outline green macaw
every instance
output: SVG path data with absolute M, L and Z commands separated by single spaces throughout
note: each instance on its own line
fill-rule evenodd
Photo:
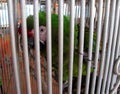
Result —
M 63 62 L 63 80 L 67 80 L 68 79 L 68 75 L 69 69 L 68 71 L 69 61 L 69 54 L 70 46 L 69 48 L 70 42 L 70 17 L 68 16 L 64 16 L 64 41 Z M 58 20 L 58 16 L 57 14 L 53 14 L 51 15 L 52 29 L 52 66 L 55 72 L 58 73 L 58 25 L 59 27 Z M 78 33 L 80 29 L 79 30 L 79 25 L 78 27 L 76 23 L 75 25 L 74 36 L 74 53 L 73 74 L 74 77 L 77 77 L 78 73 L 78 57 L 79 59 L 78 50 L 78 34 L 80 33 Z M 39 26 L 43 26 L 46 27 L 46 13 L 44 12 L 39 12 Z M 27 28 L 28 30 L 32 30 L 34 28 L 34 24 L 33 20 L 34 22 L 33 16 L 28 16 L 27 19 Z M 86 52 L 88 50 L 89 34 L 89 30 L 87 27 L 85 30 L 85 42 L 84 47 Z M 41 55 L 45 57 L 46 57 L 46 47 L 44 46 L 42 50 L 41 48 Z M 86 75 L 86 67 L 87 69 L 86 63 L 83 63 L 83 75 Z M 93 47 L 93 52 L 95 51 L 95 47 L 96 37 L 94 38 Z M 96 35 L 97 34 L 93 35 L 96 36 Z M 43 33 L 43 30 L 42 31 Z

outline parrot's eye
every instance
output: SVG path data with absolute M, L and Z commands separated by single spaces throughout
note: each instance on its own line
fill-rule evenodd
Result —
M 43 32 L 43 29 L 41 29 L 41 32 Z

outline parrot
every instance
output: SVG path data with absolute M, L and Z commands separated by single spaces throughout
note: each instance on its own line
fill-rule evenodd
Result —
M 63 40 L 64 41 L 63 44 L 63 81 L 64 81 L 68 80 L 69 68 L 69 60 L 70 44 L 70 16 L 64 16 L 63 25 L 64 25 L 63 32 L 64 33 Z M 58 33 L 59 23 L 58 18 L 58 14 L 51 13 L 51 24 L 52 46 L 52 68 L 54 71 L 56 75 L 56 77 L 58 77 L 58 64 L 59 66 L 58 61 L 58 37 L 59 37 Z M 42 11 L 43 12 L 39 12 L 39 33 L 40 39 L 39 37 L 40 43 L 40 50 L 41 56 L 46 58 L 46 45 L 47 37 L 46 20 L 46 13 Z M 73 70 L 73 77 L 78 77 L 78 71 L 79 51 L 79 36 L 80 28 L 80 24 L 75 24 L 74 27 L 74 53 Z M 30 41 L 31 43 L 28 42 L 28 46 L 30 44 L 32 44 L 31 47 L 32 48 L 34 49 L 34 19 L 33 15 L 31 15 L 27 17 L 26 22 L 27 20 L 27 25 L 28 37 L 32 37 L 32 41 Z M 84 52 L 88 53 L 89 37 L 89 28 L 87 27 L 85 27 L 85 31 L 84 44 Z M 82 75 L 86 75 L 87 73 L 87 62 L 88 61 L 84 60 L 84 56 L 83 55 L 83 60 Z M 92 51 L 94 54 L 96 47 L 96 32 L 94 32 L 93 39 L 93 47 Z M 91 67 L 91 72 L 93 72 L 93 70 Z M 55 78 L 56 79 L 58 80 L 58 78 Z M 27 39 L 29 40 L 29 38 Z
M 63 57 L 63 71 L 64 69 L 63 76 L 63 80 L 67 80 L 68 78 L 68 73 L 69 69 L 68 71 L 69 58 L 69 54 L 70 46 L 69 48 L 70 42 L 70 17 L 68 16 L 64 16 L 64 24 L 63 22 L 64 27 L 63 31 L 64 33 L 64 37 L 63 41 L 64 39 L 63 55 L 64 59 Z M 51 17 L 51 21 L 52 37 L 52 67 L 56 74 L 57 76 L 58 72 L 58 25 L 59 27 L 58 20 L 58 15 L 56 14 L 52 14 Z M 39 12 L 39 24 L 40 28 L 41 26 L 45 28 L 46 26 L 46 13 L 44 12 Z M 41 55 L 44 57 L 46 57 L 46 40 L 43 41 L 43 43 L 41 42 L 42 38 L 41 38 L 42 36 L 40 32 L 40 47 Z M 33 30 L 34 26 L 34 19 L 32 15 L 31 15 L 27 17 L 27 29 L 29 30 Z M 75 25 L 75 29 L 74 34 L 75 37 L 74 44 L 75 49 L 77 49 L 78 43 L 77 35 L 78 35 L 77 25 Z M 41 32 L 46 32 L 46 28 L 45 30 L 40 31 L 42 30 L 39 31 Z M 75 65 L 77 68 L 77 61 Z M 76 74 L 74 71 L 74 75 Z M 41 46 L 42 44 L 42 48 Z

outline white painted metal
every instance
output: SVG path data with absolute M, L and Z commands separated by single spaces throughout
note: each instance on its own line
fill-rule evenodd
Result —
M 7 20 L 5 19 L 8 19 L 7 16 L 8 18 L 7 11 L 6 7 L 7 8 L 4 3 L 4 6 L 3 6 L 5 10 L 5 14 L 4 12 L 5 18 L 4 16 L 5 23 L 5 27 L 7 27 Z
M 94 94 L 95 89 L 96 79 L 98 67 L 99 51 L 100 45 L 101 36 L 102 28 L 101 30 L 102 26 L 102 19 L 103 5 L 103 0 L 99 0 L 99 4 L 98 17 L 97 31 L 97 37 L 96 46 L 95 59 L 95 63 L 94 61 L 95 65 L 94 67 L 96 67 L 94 69 L 92 81 L 91 90 L 91 94 Z
M 39 5 L 38 0 L 34 0 L 34 23 L 35 37 L 35 58 L 36 64 L 37 76 L 37 80 L 38 90 L 38 94 L 42 94 L 42 90 L 41 81 L 42 80 L 41 75 L 41 68 L 40 55 L 40 47 L 39 34 Z
M 120 19 L 119 21 L 119 29 L 117 39 L 116 48 L 115 55 L 116 53 L 115 57 L 115 61 L 118 57 L 119 55 L 120 41 Z M 113 89 L 115 82 L 116 84 L 117 75 L 113 73 L 111 85 L 110 89 Z
M 94 11 L 95 13 L 94 8 L 95 4 L 95 0 L 90 0 L 91 5 L 90 8 L 90 28 L 89 41 L 89 45 L 88 58 L 87 72 L 86 81 L 86 88 L 85 86 L 86 90 L 85 88 L 85 94 L 88 94 L 89 93 L 89 89 L 90 77 L 91 66 L 92 58 L 92 54 L 93 40 L 94 26 Z
M 51 34 L 51 0 L 46 0 L 46 21 L 47 35 L 47 66 L 48 80 L 48 94 L 52 94 L 52 47 Z
M 71 3 L 70 12 L 70 56 L 69 69 L 69 76 L 68 80 L 69 84 L 68 89 L 68 94 L 72 94 L 72 85 L 73 71 L 73 66 L 74 52 L 74 32 L 75 28 L 74 30 L 75 16 L 75 9 L 74 11 L 75 7 L 75 0 L 71 0 L 70 5 Z
M 116 0 L 112 0 L 112 4 L 111 2 L 112 6 L 112 8 L 110 16 L 110 31 L 109 29 L 110 33 L 109 31 L 110 35 L 109 33 L 108 46 L 107 53 L 106 62 L 104 76 L 103 81 L 101 94 L 104 94 L 105 92 L 105 90 L 107 79 L 108 70 L 109 66 L 110 58 L 111 50 L 112 40 L 113 34 L 114 24 L 115 14 Z
M 102 56 L 101 61 L 100 72 L 97 84 L 97 94 L 100 94 L 101 86 L 102 83 L 103 73 L 105 63 L 106 51 L 106 47 L 108 35 L 108 26 L 109 20 L 110 6 L 110 0 L 106 0 L 106 8 L 105 13 L 106 11 L 105 16 L 105 22 L 103 23 L 105 23 L 104 27 L 103 40 L 102 52 L 101 56 L 102 54 L 101 58 Z
M 14 33 L 15 29 L 14 24 L 14 20 L 13 16 L 14 18 L 13 14 L 14 16 L 13 11 L 13 4 L 12 0 L 8 0 L 8 4 L 9 16 L 10 32 L 11 41 L 12 55 L 14 68 L 15 80 L 17 94 L 21 94 L 20 85 L 19 75 L 18 68 L 18 64 L 17 66 L 18 63 L 16 50 L 15 41 L 15 31 Z
M 16 32 L 18 30 L 18 20 L 17 17 L 18 17 L 17 11 L 18 12 L 18 7 L 17 7 L 17 3 L 19 2 L 17 0 L 13 0 L 14 22 L 15 24 L 14 24 L 15 26 L 14 27 L 15 27 L 15 40 L 16 40 L 16 48 L 18 48 L 16 49 L 17 50 L 17 55 L 19 51 L 19 47 L 18 47 L 18 32 Z M 6 18 L 8 17 L 8 15 L 6 15 Z M 6 11 L 6 14 L 7 14 L 7 11 Z M 6 27 L 7 27 L 7 24 L 6 24 Z M 7 23 L 7 22 L 6 23 Z
M 2 26 L 1 25 L 2 21 L 0 16 L 0 30 Z M 0 0 L 0 6 L 2 6 L 2 2 Z
M 109 90 L 111 79 L 113 69 L 114 63 L 115 50 L 117 38 L 118 31 L 119 21 L 120 9 L 119 5 L 120 7 L 120 0 L 117 0 L 116 10 L 115 21 L 114 25 L 115 24 L 114 26 L 114 30 L 112 44 L 111 55 L 109 69 L 108 76 L 106 89 L 106 93 L 109 94 Z
M 2 23 L 1 26 L 4 27 L 5 27 L 5 13 L 3 9 L 2 11 L 2 15 L 1 13 L 2 18 L 1 19 Z M 1 2 L 2 10 L 4 7 L 4 5 L 2 1 Z M 3 25 L 2 26 L 2 24 L 3 24 Z
M 22 16 L 21 14 L 22 18 L 22 38 L 23 42 L 22 40 L 23 46 L 23 51 L 24 57 L 25 71 L 26 76 L 27 88 L 27 93 L 30 94 L 31 94 L 31 90 L 30 77 L 29 63 L 28 52 L 28 47 L 27 43 L 28 45 L 27 40 L 27 30 L 26 26 L 27 28 L 26 23 L 26 17 L 25 13 L 26 15 L 25 6 L 25 0 L 21 0 L 21 5 L 20 3 L 21 7 L 21 12 Z
M 81 0 L 81 13 L 79 14 L 81 14 L 80 18 L 81 16 L 80 25 L 80 29 L 79 42 L 79 64 L 78 68 L 79 66 L 78 77 L 77 90 L 77 94 L 80 94 L 81 90 L 81 86 L 82 74 L 82 69 L 83 61 L 83 57 L 84 43 L 84 38 L 85 24 L 85 7 L 86 3 L 85 5 L 86 1 L 87 0 Z
M 59 0 L 59 29 L 58 33 L 59 39 L 59 94 L 62 94 L 63 92 L 63 27 L 64 29 L 63 22 L 63 0 Z

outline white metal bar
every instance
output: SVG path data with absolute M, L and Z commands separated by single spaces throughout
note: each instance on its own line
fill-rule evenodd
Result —
M 0 30 L 2 26 L 2 20 L 0 16 Z M 0 1 L 0 6 L 2 6 L 2 1 Z
M 80 4 L 80 0 L 78 4 L 79 5 L 78 8 L 78 18 L 80 18 L 80 7 L 81 9 Z M 78 21 L 79 21 L 79 20 L 78 19 Z
M 51 42 L 52 44 L 51 39 L 51 0 L 46 0 L 46 21 L 47 35 L 47 67 L 48 71 L 47 69 L 48 77 L 48 94 L 52 94 L 52 47 Z
M 14 17 L 15 29 L 17 28 L 17 9 L 18 11 L 17 6 L 17 2 L 18 4 L 17 0 L 12 0 L 15 2 L 13 3 L 14 5 L 13 9 L 14 7 Z
M 0 16 L 0 31 L 2 27 L 2 21 Z M 1 7 L 1 3 L 0 1 L 0 5 Z
M 63 6 L 63 0 L 59 0 L 59 34 L 58 32 L 59 40 L 59 94 L 62 94 L 63 92 L 63 8 L 64 4 Z
M 15 36 L 14 31 L 15 31 L 14 26 L 14 22 L 13 18 L 14 20 L 13 16 L 14 18 L 13 13 L 13 4 L 12 0 L 8 0 L 8 8 L 9 12 L 8 10 L 9 16 L 10 30 L 11 43 L 12 53 L 13 62 L 14 68 L 15 78 L 15 82 L 16 86 L 17 94 L 21 94 L 20 85 L 19 75 L 17 63 L 18 63 L 16 50 L 15 41 Z
M 20 3 L 21 7 L 21 12 L 22 16 L 21 14 L 22 18 L 22 36 L 23 50 L 24 57 L 25 69 L 26 78 L 27 86 L 27 93 L 30 94 L 31 94 L 31 90 L 30 77 L 29 63 L 28 52 L 28 47 L 27 43 L 28 45 L 27 38 L 27 32 L 26 19 L 26 13 L 25 9 L 26 11 L 25 4 L 25 0 L 21 0 L 21 5 Z
M 81 11 L 80 15 L 81 14 L 80 18 L 81 18 L 80 25 L 80 29 L 79 33 L 80 31 L 79 40 L 79 64 L 78 68 L 79 66 L 78 75 L 78 79 L 77 90 L 77 94 L 80 94 L 81 90 L 81 86 L 82 74 L 82 69 L 83 61 L 83 57 L 84 43 L 84 39 L 85 25 L 85 6 L 86 0 L 81 0 Z
M 7 18 L 8 20 L 7 16 L 8 18 L 7 13 L 5 4 L 4 2 L 4 7 L 5 11 L 4 16 L 5 14 L 5 27 L 7 27 Z
M 96 78 L 98 67 L 99 51 L 100 45 L 101 36 L 102 28 L 101 30 L 102 26 L 102 19 L 103 5 L 103 0 L 99 0 L 99 5 L 98 14 L 98 18 L 97 31 L 97 37 L 96 46 L 95 59 L 95 63 L 94 61 L 95 65 L 95 69 L 94 69 L 92 82 L 91 89 L 91 94 L 94 94 L 95 88 Z
M 17 50 L 16 48 L 17 51 L 17 55 L 19 51 L 18 36 L 18 32 L 16 32 L 18 29 L 18 18 L 17 20 L 18 14 L 17 13 L 18 9 L 17 4 L 18 6 L 18 1 L 17 0 L 13 0 L 13 7 L 14 11 L 13 9 L 14 13 L 14 21 L 15 25 L 14 23 L 15 27 L 15 36 L 16 44 Z M 7 16 L 6 17 L 7 19 Z
M 2 15 L 2 19 L 1 20 L 3 25 L 2 26 L 4 31 L 5 24 L 5 20 L 4 13 L 3 7 L 4 8 L 3 2 L 1 1 L 2 13 L 1 17 Z
M 75 10 L 74 12 L 75 6 L 75 0 L 71 0 L 70 4 L 71 3 L 70 7 L 71 5 L 70 10 L 70 57 L 69 70 L 69 77 L 68 82 L 69 80 L 68 93 L 71 94 L 72 94 L 72 80 L 73 76 L 72 78 L 73 74 L 73 65 L 74 51 L 74 29 L 75 31 L 74 27 L 75 19 L 74 20 L 75 16 Z
M 2 6 L 3 10 L 2 8 L 2 13 L 3 19 L 2 17 L 3 23 L 3 27 L 7 26 L 5 24 L 5 13 L 3 9 L 4 9 L 4 3 L 2 1 Z M 5 31 L 5 28 L 4 29 Z
M 78 21 L 77 23 L 78 19 L 78 7 L 77 7 L 79 3 L 78 0 L 76 0 L 75 5 L 76 6 L 75 9 L 75 20 L 76 18 L 75 22 L 77 25 Z
M 117 39 L 116 47 L 115 56 L 115 60 L 118 58 L 119 54 L 120 42 L 120 19 L 119 21 L 119 29 Z M 111 86 L 110 89 L 112 89 L 116 81 L 117 77 L 117 75 L 113 73 Z
M 106 51 L 106 47 L 108 35 L 107 36 L 108 32 L 108 26 L 109 20 L 110 6 L 110 0 L 106 0 L 106 8 L 105 13 L 106 11 L 105 15 L 105 19 L 104 24 L 105 24 L 104 28 L 103 37 L 103 41 L 102 52 L 101 56 L 103 57 L 101 59 L 100 72 L 97 84 L 97 94 L 100 94 L 101 87 L 103 75 L 103 72 L 105 63 Z
M 116 52 L 115 51 L 116 54 L 115 57 L 117 59 L 119 55 L 120 49 L 119 48 L 120 48 L 120 18 L 119 18 L 119 26 L 118 25 L 119 29 L 118 29 L 117 43 L 116 43 Z M 119 10 L 120 11 L 120 10 Z M 120 13 L 120 12 L 119 13 Z M 120 14 L 119 14 L 120 15 Z
M 77 23 L 77 8 L 76 6 L 75 8 L 75 23 Z M 76 5 L 76 3 L 75 1 L 75 7 Z
M 42 80 L 41 77 L 41 68 L 40 55 L 40 47 L 39 34 L 39 6 L 38 8 L 39 5 L 38 0 L 34 0 L 34 22 L 35 36 L 35 58 L 36 64 L 37 76 L 37 80 L 38 90 L 38 94 L 42 94 L 42 90 L 41 81 Z
M 112 41 L 113 33 L 114 26 L 115 12 L 116 0 L 112 0 L 112 4 L 111 2 L 112 6 L 111 14 L 110 17 L 111 15 L 110 20 L 110 28 L 109 32 L 110 30 L 109 34 L 110 32 L 108 42 L 107 54 L 106 61 L 105 69 L 104 72 L 105 70 L 104 75 L 103 81 L 101 94 L 104 94 L 105 93 L 105 89 L 107 78 L 108 71 L 110 58 L 111 48 Z
M 111 55 L 109 69 L 108 76 L 106 89 L 106 93 L 108 94 L 109 93 L 109 89 L 111 81 L 111 79 L 113 68 L 114 61 L 115 51 L 116 43 L 118 31 L 119 21 L 120 10 L 119 12 L 120 8 L 119 5 L 120 7 L 120 0 L 117 0 L 116 10 L 115 21 L 114 25 L 115 23 L 114 27 L 115 25 L 114 30 L 113 36 L 112 43 Z
M 85 90 L 85 94 L 88 94 L 89 93 L 89 89 L 90 77 L 91 66 L 92 58 L 92 54 L 93 40 L 94 26 L 94 12 L 95 14 L 94 8 L 95 4 L 95 0 L 90 0 L 91 5 L 90 6 L 90 26 L 89 39 L 89 45 L 88 58 L 87 72 L 86 81 Z

